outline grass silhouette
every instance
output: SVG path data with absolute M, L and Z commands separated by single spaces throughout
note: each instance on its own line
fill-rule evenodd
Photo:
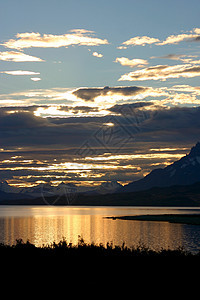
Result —
M 18 257 L 24 258 L 27 257 L 54 257 L 58 257 L 63 259 L 78 258 L 101 258 L 124 257 L 132 259 L 142 257 L 147 257 L 151 258 L 158 257 L 167 257 L 165 258 L 182 257 L 186 258 L 193 257 L 200 258 L 200 251 L 195 254 L 187 251 L 180 247 L 176 249 L 162 249 L 158 251 L 153 250 L 146 246 L 142 244 L 140 244 L 135 247 L 127 247 L 124 242 L 121 246 L 115 245 L 112 243 L 108 243 L 104 246 L 102 243 L 98 244 L 93 244 L 95 243 L 88 244 L 84 241 L 82 237 L 79 237 L 78 244 L 74 246 L 72 243 L 68 243 L 64 238 L 59 243 L 54 242 L 48 245 L 45 245 L 38 247 L 28 241 L 25 242 L 21 239 L 16 240 L 16 244 L 12 245 L 0 244 L 0 253 L 1 257 L 7 256 L 7 258 Z

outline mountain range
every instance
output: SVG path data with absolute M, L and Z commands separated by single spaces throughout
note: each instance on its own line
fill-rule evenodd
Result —
M 179 160 L 164 168 L 155 169 L 143 178 L 133 182 L 125 186 L 123 186 L 116 181 L 111 181 L 105 182 L 98 186 L 91 187 L 77 186 L 71 183 L 62 183 L 57 186 L 53 186 L 49 184 L 40 184 L 36 186 L 27 188 L 18 188 L 11 186 L 5 181 L 0 183 L 0 204 L 4 204 L 6 200 L 11 204 L 17 203 L 22 204 L 44 204 L 44 198 L 47 203 L 63 204 L 61 203 L 79 205 L 155 205 L 170 205 L 172 206 L 178 203 L 179 206 L 184 205 L 189 206 L 200 205 L 200 143 L 198 142 L 191 150 L 190 152 Z M 67 203 L 62 201 L 67 199 Z M 72 197 L 72 195 L 76 195 L 76 197 Z
M 115 181 L 111 181 L 105 182 L 98 186 L 91 187 L 83 186 L 78 186 L 71 183 L 66 184 L 63 182 L 58 185 L 59 186 L 54 186 L 48 183 L 44 184 L 40 184 L 36 186 L 24 188 L 19 188 L 11 186 L 5 181 L 0 182 L 0 200 L 15 199 L 23 199 L 27 198 L 30 199 L 42 197 L 48 198 L 46 197 L 60 196 L 68 194 L 81 194 L 94 195 L 101 194 L 99 195 L 114 193 L 120 190 L 122 185 Z

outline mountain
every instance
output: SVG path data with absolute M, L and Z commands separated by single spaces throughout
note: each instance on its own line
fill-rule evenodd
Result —
M 147 190 L 154 187 L 167 187 L 175 185 L 190 185 L 200 181 L 200 143 L 198 142 L 191 150 L 189 154 L 183 157 L 179 160 L 168 166 L 162 169 L 156 169 L 151 172 L 143 178 L 137 181 L 131 183 L 121 189 L 121 192 L 131 192 Z
M 20 189 L 9 185 L 6 181 L 2 181 L 1 183 L 0 181 L 0 191 L 6 193 L 20 193 Z
M 105 182 L 100 185 L 96 190 L 97 193 L 100 194 L 106 194 L 115 193 L 119 191 L 122 187 L 123 186 L 116 181 L 107 181 L 109 182 Z

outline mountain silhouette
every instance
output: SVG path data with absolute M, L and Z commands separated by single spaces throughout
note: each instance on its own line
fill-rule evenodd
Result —
M 175 185 L 190 185 L 200 181 L 200 144 L 199 142 L 191 149 L 190 153 L 183 157 L 179 160 L 168 166 L 162 169 L 156 169 L 152 171 L 147 175 L 143 178 L 137 181 L 131 183 L 121 189 L 121 192 L 131 192 L 147 190 L 154 187 L 167 187 Z

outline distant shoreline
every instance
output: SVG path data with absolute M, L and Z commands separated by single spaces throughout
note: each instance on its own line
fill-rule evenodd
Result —
M 191 225 L 200 225 L 200 214 L 161 214 L 157 215 L 148 215 L 124 216 L 120 216 L 106 217 L 106 218 L 114 220 L 118 219 L 121 220 L 141 221 L 151 221 L 164 222 L 175 223 Z

